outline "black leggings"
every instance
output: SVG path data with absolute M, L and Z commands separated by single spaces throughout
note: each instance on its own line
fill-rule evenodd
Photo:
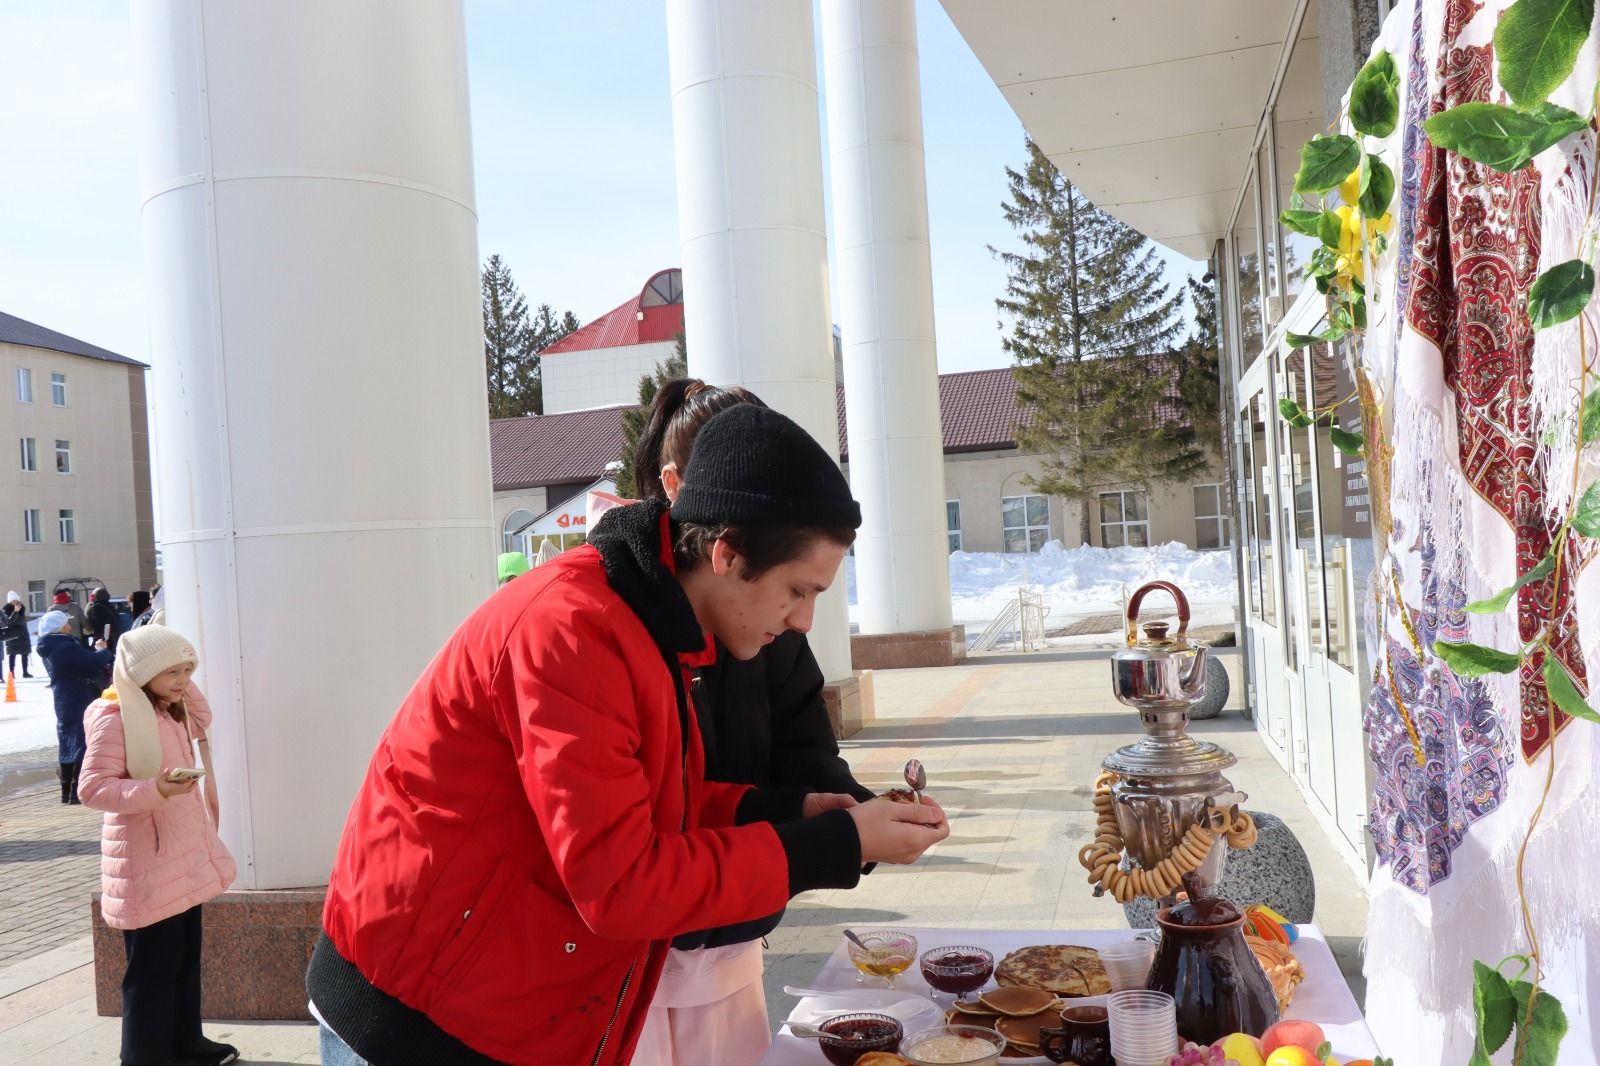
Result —
M 197 905 L 177 915 L 142 928 L 123 931 L 128 964 L 122 983 L 122 1027 L 121 1062 L 127 1066 L 161 1063 L 197 1046 L 201 1039 L 201 907 Z
M 22 653 L 12 652 L 7 655 L 8 661 L 8 668 L 10 672 L 17 673 L 18 659 L 21 659 L 22 670 L 23 676 L 31 676 L 28 669 L 29 657 L 29 653 Z

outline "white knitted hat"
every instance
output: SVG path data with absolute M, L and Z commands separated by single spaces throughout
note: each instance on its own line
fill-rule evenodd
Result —
M 147 625 L 127 632 L 118 642 L 113 673 L 113 682 L 121 709 L 125 740 L 127 773 L 134 780 L 154 777 L 161 769 L 161 751 L 154 707 L 142 687 L 166 670 L 183 663 L 197 664 L 197 655 L 191 642 L 176 631 L 162 626 Z

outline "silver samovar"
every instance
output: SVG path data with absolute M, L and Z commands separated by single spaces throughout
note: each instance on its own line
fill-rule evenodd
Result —
M 1186 733 L 1190 707 L 1203 696 L 1209 647 L 1186 640 L 1191 611 L 1184 593 L 1173 583 L 1157 580 L 1139 587 L 1130 598 L 1126 611 L 1126 647 L 1112 656 L 1113 684 L 1118 701 L 1138 710 L 1146 735 L 1136 743 L 1118 749 L 1103 760 L 1103 768 L 1119 778 L 1111 785 L 1116 820 L 1128 855 L 1144 870 L 1155 869 L 1194 824 L 1225 825 L 1234 819 L 1245 796 L 1235 791 L 1222 772 L 1237 761 L 1230 752 L 1212 743 L 1195 740 Z M 1169 636 L 1167 623 L 1145 623 L 1142 637 L 1136 617 L 1145 595 L 1159 589 L 1172 594 L 1178 611 L 1178 630 Z M 1195 873 L 1204 889 L 1214 889 L 1221 877 L 1228 847 L 1220 835 Z

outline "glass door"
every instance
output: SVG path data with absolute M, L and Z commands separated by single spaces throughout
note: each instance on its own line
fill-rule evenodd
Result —
M 1247 593 L 1245 631 L 1249 646 L 1250 686 L 1257 728 L 1279 761 L 1288 765 L 1290 738 L 1289 691 L 1285 666 L 1289 647 L 1283 628 L 1284 610 L 1278 511 L 1278 420 L 1272 359 L 1261 359 L 1251 366 L 1242 379 L 1238 393 L 1242 399 L 1236 413 L 1240 446 L 1240 481 L 1242 555 Z

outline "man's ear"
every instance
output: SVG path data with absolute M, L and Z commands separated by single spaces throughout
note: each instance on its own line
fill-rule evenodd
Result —
M 669 463 L 661 468 L 660 476 L 663 489 L 670 503 L 675 502 L 682 486 L 682 479 L 676 463 Z
M 735 565 L 740 558 L 737 552 L 723 539 L 719 538 L 713 542 L 711 547 L 710 560 L 713 573 L 718 576 L 726 576 L 735 572 Z

